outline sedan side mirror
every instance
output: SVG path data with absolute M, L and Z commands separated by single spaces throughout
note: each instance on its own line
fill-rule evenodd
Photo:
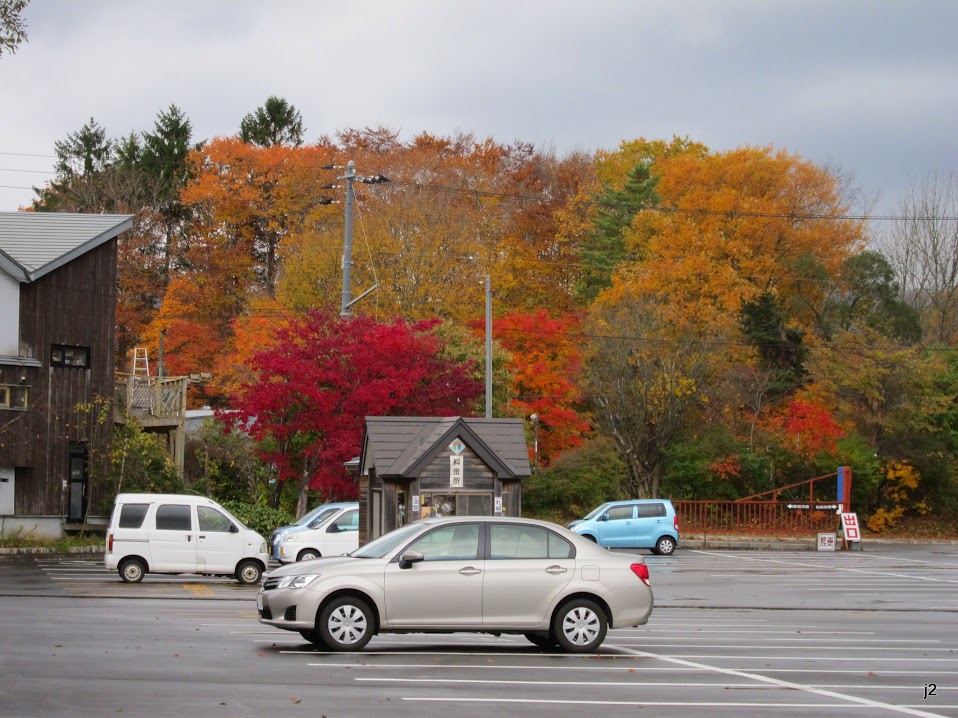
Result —
M 414 549 L 407 549 L 399 558 L 399 567 L 402 569 L 406 569 L 411 568 L 413 564 L 423 561 L 425 557 L 421 551 Z

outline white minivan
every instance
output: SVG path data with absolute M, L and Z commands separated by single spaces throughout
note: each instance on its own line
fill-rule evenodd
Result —
M 107 533 L 105 564 L 108 569 L 117 569 L 124 582 L 140 582 L 146 573 L 221 575 L 235 577 L 241 584 L 258 584 L 268 563 L 266 540 L 261 535 L 246 526 L 215 501 L 202 496 L 165 494 L 118 494 Z
M 331 505 L 336 510 L 298 530 L 287 533 L 278 543 L 277 556 L 282 564 L 310 560 L 321 557 L 339 556 L 357 549 L 359 538 L 359 517 L 358 502 L 346 502 Z

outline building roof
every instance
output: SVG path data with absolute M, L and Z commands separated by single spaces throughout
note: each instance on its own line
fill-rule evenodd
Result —
M 25 212 L 0 212 L 0 269 L 20 282 L 32 282 L 114 238 L 122 232 L 132 227 L 132 215 Z
M 360 470 L 365 475 L 371 466 L 379 476 L 414 476 L 435 452 L 446 449 L 448 443 L 458 436 L 468 445 L 502 478 L 528 477 L 531 473 L 523 421 L 519 419 L 502 419 L 463 417 L 367 417 Z

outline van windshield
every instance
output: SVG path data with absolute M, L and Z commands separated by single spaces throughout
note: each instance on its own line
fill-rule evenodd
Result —
M 336 508 L 330 508 L 324 510 L 317 515 L 314 515 L 306 524 L 310 525 L 310 528 L 318 528 L 328 523 L 331 518 L 336 515 L 342 509 Z
M 302 526 L 307 524 L 317 517 L 322 510 L 322 507 L 318 507 L 308 512 L 298 519 L 291 524 L 293 526 Z

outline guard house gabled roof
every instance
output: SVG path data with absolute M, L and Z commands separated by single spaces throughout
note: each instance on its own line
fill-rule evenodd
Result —
M 458 437 L 468 446 L 502 479 L 526 478 L 531 474 L 523 423 L 521 419 L 501 419 L 454 417 L 366 417 L 360 472 L 365 475 L 373 467 L 377 476 L 410 479 L 415 478 L 437 454 L 447 450 L 450 443 Z
M 0 269 L 21 283 L 32 282 L 105 243 L 132 227 L 133 215 L 24 212 L 0 212 Z

